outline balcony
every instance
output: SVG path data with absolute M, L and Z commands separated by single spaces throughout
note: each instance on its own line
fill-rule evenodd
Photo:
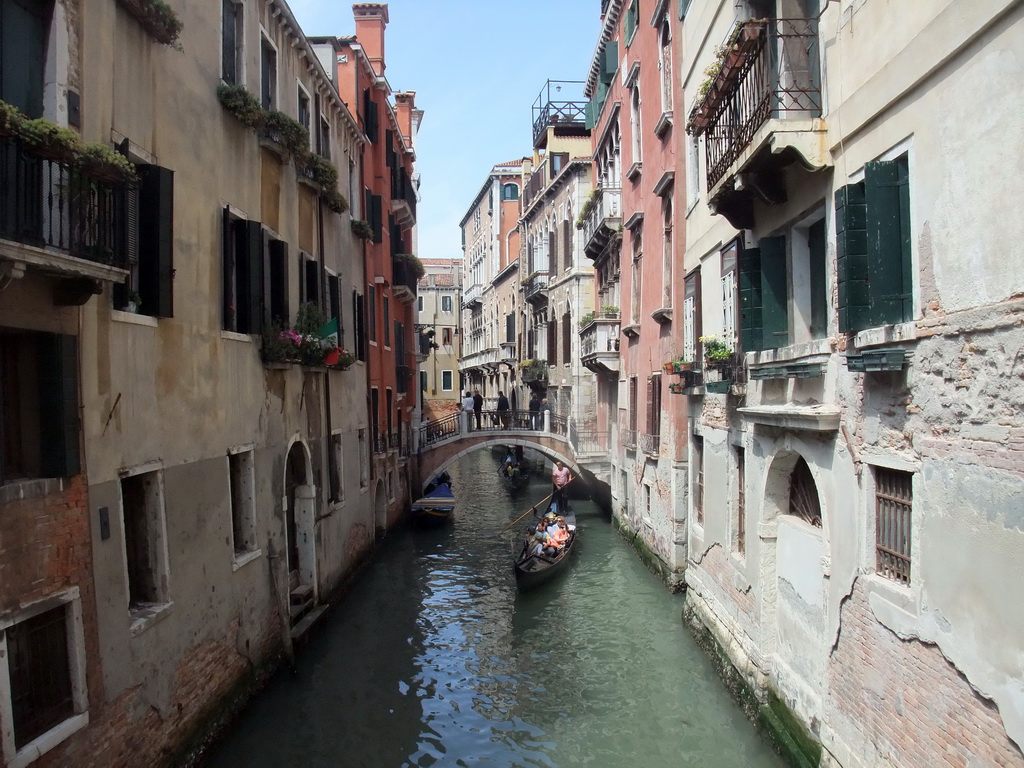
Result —
M 500 349 L 502 361 L 508 363 L 514 362 L 516 357 L 516 342 L 514 339 L 500 342 Z
M 523 382 L 528 384 L 534 382 L 546 381 L 548 378 L 548 366 L 546 360 L 533 359 L 521 361 L 521 377 Z
M 416 303 L 418 275 L 409 261 L 397 255 L 392 261 L 392 278 L 391 285 L 394 296 L 400 301 L 407 304 Z
M 617 236 L 621 230 L 622 220 L 621 192 L 619 188 L 606 188 L 596 189 L 585 206 L 581 216 L 582 222 L 581 232 L 587 257 L 596 260 L 607 251 L 607 247 L 612 238 Z
M 553 128 L 556 135 L 567 136 L 587 136 L 589 132 L 586 127 L 586 110 L 588 102 L 584 95 L 585 81 L 561 81 L 547 80 L 532 107 L 533 133 L 534 147 L 538 149 L 547 147 L 548 128 Z
M 391 211 L 395 219 L 395 223 L 404 228 L 408 228 L 414 225 L 416 220 L 416 207 L 417 203 L 416 192 L 406 170 L 396 164 L 391 170 Z
M 753 228 L 753 203 L 756 197 L 769 205 L 787 201 L 781 169 L 797 161 L 814 171 L 830 163 L 825 143 L 819 63 L 818 18 L 803 19 L 772 19 L 742 22 L 737 27 L 721 62 L 721 67 L 702 102 L 696 106 L 689 116 L 688 131 L 695 136 L 704 134 L 709 202 L 713 212 L 723 214 L 735 228 Z
M 534 169 L 524 187 L 522 197 L 522 205 L 524 211 L 528 209 L 532 201 L 544 190 L 547 185 L 547 179 L 548 175 L 547 171 L 548 165 L 547 160 L 544 160 Z
M 528 302 L 535 303 L 547 302 L 548 273 L 546 272 L 536 272 L 524 279 L 523 284 L 525 298 Z
M 638 438 L 638 448 L 644 453 L 651 456 L 657 456 L 660 452 L 660 434 L 639 433 Z
M 482 305 L 482 285 L 478 284 L 473 284 L 466 288 L 463 292 L 462 302 L 463 308 L 469 309 L 476 305 Z
M 619 329 L 620 321 L 617 314 L 613 317 L 603 316 L 594 318 L 580 329 L 581 361 L 584 366 L 595 373 L 602 374 L 619 374 Z
M 472 371 L 477 371 L 482 372 L 496 370 L 501 361 L 501 354 L 497 348 L 491 347 L 476 352 L 467 354 L 459 359 L 459 370 L 468 373 Z
M 67 277 L 118 282 L 124 279 L 128 267 L 126 205 L 127 184 L 98 181 L 66 163 L 39 156 L 14 139 L 2 138 L 0 142 L 0 188 L 4 192 L 0 210 L 0 242 L 0 259 L 15 262 L 14 273 L 22 273 L 27 266 Z

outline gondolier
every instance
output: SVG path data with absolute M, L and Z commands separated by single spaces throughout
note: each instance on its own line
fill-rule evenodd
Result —
M 563 462 L 557 461 L 552 472 L 552 481 L 553 485 L 552 500 L 552 504 L 557 510 L 559 514 L 564 514 L 567 506 L 564 491 L 565 487 L 571 482 L 573 478 L 569 468 L 564 466 Z

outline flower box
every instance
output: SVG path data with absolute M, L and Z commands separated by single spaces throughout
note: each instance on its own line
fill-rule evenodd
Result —
M 729 393 L 732 382 L 726 378 L 726 380 L 712 381 L 705 381 L 705 389 L 707 393 L 724 394 Z
M 906 351 L 902 349 L 878 349 L 854 354 L 846 354 L 847 369 L 851 372 L 865 372 L 898 371 L 902 369 L 906 361 Z

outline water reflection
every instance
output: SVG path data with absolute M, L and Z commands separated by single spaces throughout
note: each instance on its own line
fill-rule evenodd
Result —
M 496 459 L 484 452 L 469 455 L 451 470 L 458 499 L 454 524 L 441 529 L 396 531 L 384 545 L 373 565 L 300 655 L 298 673 L 278 675 L 208 759 L 209 766 L 477 766 L 718 766 L 761 768 L 782 766 L 739 713 L 680 622 L 681 599 L 668 593 L 612 529 L 605 514 L 588 502 L 575 502 L 581 539 L 571 567 L 553 583 L 517 596 L 504 527 L 549 491 L 550 483 L 538 479 L 513 504 L 498 476 Z

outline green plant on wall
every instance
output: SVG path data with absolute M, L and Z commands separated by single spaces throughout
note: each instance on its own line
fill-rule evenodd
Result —
M 396 258 L 401 260 L 409 266 L 417 280 L 425 276 L 425 268 L 421 260 L 416 255 L 403 253 L 404 254 L 397 254 Z
M 217 97 L 223 107 L 246 127 L 255 130 L 262 124 L 263 110 L 257 98 L 242 85 L 230 85 L 221 83 L 217 89 Z
M 372 226 L 366 221 L 359 219 L 352 219 L 351 224 L 351 228 L 354 234 L 365 240 L 373 239 L 374 233 Z
M 138 21 L 152 38 L 158 42 L 171 46 L 180 51 L 182 47 L 177 42 L 183 27 L 182 23 L 170 6 L 162 0 L 119 0 L 120 4 Z

